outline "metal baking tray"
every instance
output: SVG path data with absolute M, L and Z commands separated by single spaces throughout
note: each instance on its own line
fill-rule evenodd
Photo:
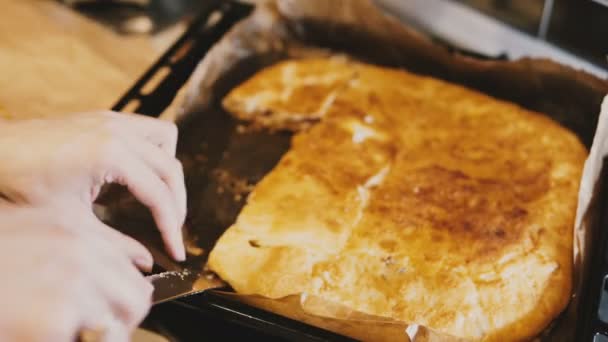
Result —
M 154 307 L 143 325 L 177 341 L 188 341 L 209 337 L 233 340 L 250 339 L 304 341 L 348 341 L 352 339 L 253 307 L 222 296 L 220 292 L 211 290 Z M 122 111 L 133 102 L 137 102 L 134 112 L 155 117 L 163 113 L 189 78 L 195 68 L 209 50 L 235 23 L 244 18 L 252 11 L 252 6 L 234 1 L 207 1 L 200 15 L 183 35 L 133 86 L 112 108 L 116 111 Z M 238 150 L 243 155 L 249 155 L 249 160 L 236 165 L 230 165 L 237 173 L 245 167 L 252 183 L 261 178 L 289 147 L 290 134 L 281 132 L 270 134 L 259 132 L 244 136 L 241 141 L 231 145 L 224 136 L 233 132 L 238 123 L 219 109 L 206 114 L 204 120 L 186 120 L 180 123 L 180 136 L 183 129 L 189 133 L 179 142 L 178 153 L 191 153 L 191 145 L 196 145 L 203 149 L 208 149 L 207 143 L 221 144 L 206 156 L 204 170 L 194 174 L 186 175 L 187 187 L 200 189 L 203 194 L 196 199 L 205 200 L 209 179 L 207 173 L 228 153 Z M 608 272 L 608 229 L 599 229 L 608 225 L 608 191 L 602 186 L 598 203 L 600 210 L 593 229 L 590 233 L 594 257 L 589 275 L 585 282 L 581 304 L 567 313 L 576 317 L 576 341 L 592 341 L 597 333 L 608 333 L 608 324 L 599 319 L 600 299 L 605 292 L 608 303 L 608 289 L 604 283 L 604 278 Z M 197 207 L 196 200 L 189 204 L 189 212 L 197 212 L 198 221 L 189 216 L 186 223 L 191 227 L 205 227 L 203 233 L 208 238 L 201 243 L 204 250 L 209 250 L 215 241 L 236 216 L 245 198 L 238 198 L 239 205 L 221 209 L 224 214 L 209 213 L 209 221 L 200 222 L 201 212 L 209 209 Z M 570 125 L 589 147 L 591 138 L 588 127 L 594 127 L 597 119 L 585 117 L 581 122 Z M 168 68 L 169 72 L 151 92 L 144 92 L 143 88 L 163 70 Z M 450 52 L 474 58 L 490 60 L 495 58 L 446 46 Z M 208 21 L 211 15 L 220 12 L 219 19 L 211 26 Z M 217 207 L 227 206 L 222 198 L 215 198 Z M 261 164 L 250 164 L 251 160 L 263 160 Z M 243 79 L 247 73 L 236 77 Z M 521 94 L 514 94 L 515 100 Z
M 208 291 L 182 299 L 158 305 L 152 309 L 143 326 L 167 336 L 176 341 L 188 341 L 197 340 L 203 337 L 210 337 L 227 340 L 260 339 L 267 341 L 353 341 L 346 337 L 240 303 L 222 296 L 217 291 Z M 235 23 L 249 14 L 254 8 L 250 5 L 235 2 L 218 0 L 207 2 L 200 14 L 191 24 L 189 28 L 132 87 L 111 109 L 120 112 L 133 103 L 138 104 L 131 111 L 144 115 L 157 117 L 163 113 L 174 99 L 177 93 L 186 82 L 196 66 L 203 58 L 207 52 Z M 167 68 L 171 71 L 161 80 L 151 92 L 144 92 L 143 88 L 157 76 L 161 70 Z M 212 25 L 207 24 L 212 15 L 221 18 Z M 287 141 L 286 136 L 282 140 Z

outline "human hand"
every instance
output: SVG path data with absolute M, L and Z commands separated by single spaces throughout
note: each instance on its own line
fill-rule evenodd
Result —
M 185 253 L 181 232 L 186 213 L 186 194 L 182 166 L 175 156 L 177 137 L 177 127 L 172 123 L 137 115 L 109 112 L 78 113 L 60 118 L 14 121 L 0 121 L 0 160 L 4 161 L 0 169 L 0 198 L 7 202 L 21 205 L 44 206 L 50 203 L 62 203 L 61 207 L 71 207 L 78 211 L 81 207 L 92 210 L 91 206 L 103 184 L 118 183 L 127 187 L 136 198 L 150 209 L 170 254 L 177 260 L 184 260 Z
M 138 270 L 137 266 L 149 270 L 152 266 L 152 257 L 142 245 L 114 230 L 106 228 L 92 213 L 86 212 L 71 213 L 69 217 L 58 208 L 9 208 L 3 205 L 0 209 L 0 268 L 3 272 L 0 298 L 0 341 L 75 341 L 82 330 L 99 331 L 102 341 L 128 341 L 130 334 L 146 315 L 151 304 L 152 286 Z

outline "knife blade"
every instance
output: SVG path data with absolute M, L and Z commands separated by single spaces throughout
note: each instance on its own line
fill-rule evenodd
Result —
M 187 268 L 180 271 L 169 271 L 145 277 L 154 285 L 153 300 L 153 305 L 180 298 L 202 292 L 209 289 L 222 287 L 226 285 L 223 281 L 211 274 L 205 274 L 196 270 Z
M 217 277 L 210 273 L 206 273 L 188 268 L 178 271 L 168 271 L 147 276 L 146 277 L 154 287 L 152 304 L 154 305 L 195 294 L 200 293 L 208 289 L 223 287 L 227 285 Z M 105 333 L 104 329 L 84 329 L 79 332 L 77 342 L 97 342 L 102 341 Z

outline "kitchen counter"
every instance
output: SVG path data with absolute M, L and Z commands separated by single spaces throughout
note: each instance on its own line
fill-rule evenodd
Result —
M 166 46 L 144 36 L 121 36 L 62 5 L 52 0 L 0 0 L 1 9 L 0 16 L 0 106 L 13 117 L 43 117 L 97 109 L 108 109 L 160 55 Z
M 175 34 L 152 38 L 144 36 L 134 37 L 121 36 L 62 5 L 50 0 L 0 0 L 0 107 L 0 116 L 14 118 L 48 117 L 68 113 L 110 108 L 132 85 L 172 42 Z M 166 342 L 164 338 L 143 330 L 137 330 L 131 341 Z

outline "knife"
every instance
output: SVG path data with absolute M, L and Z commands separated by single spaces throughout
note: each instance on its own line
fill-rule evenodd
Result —
M 215 276 L 210 273 L 206 274 L 196 270 L 187 268 L 179 271 L 169 271 L 145 277 L 154 285 L 153 300 L 152 298 L 153 305 L 199 293 L 209 289 L 222 287 L 226 284 Z
M 203 272 L 188 268 L 177 271 L 168 271 L 156 274 L 150 275 L 146 277 L 152 284 L 154 288 L 152 303 L 154 305 L 203 292 L 209 289 L 223 287 L 227 285 L 217 277 L 210 273 Z M 96 342 L 103 341 L 104 329 L 85 329 L 80 332 L 77 340 L 80 342 Z
M 178 263 L 170 258 L 160 249 L 158 249 L 153 243 L 141 242 L 148 248 L 154 259 L 155 264 L 167 271 L 156 274 L 153 274 L 146 277 L 154 287 L 153 297 L 152 301 L 153 305 L 201 292 L 208 289 L 226 286 L 227 285 L 216 276 L 210 272 L 201 270 L 201 265 L 206 262 L 206 257 L 202 256 L 196 257 L 190 256 L 185 263 Z

